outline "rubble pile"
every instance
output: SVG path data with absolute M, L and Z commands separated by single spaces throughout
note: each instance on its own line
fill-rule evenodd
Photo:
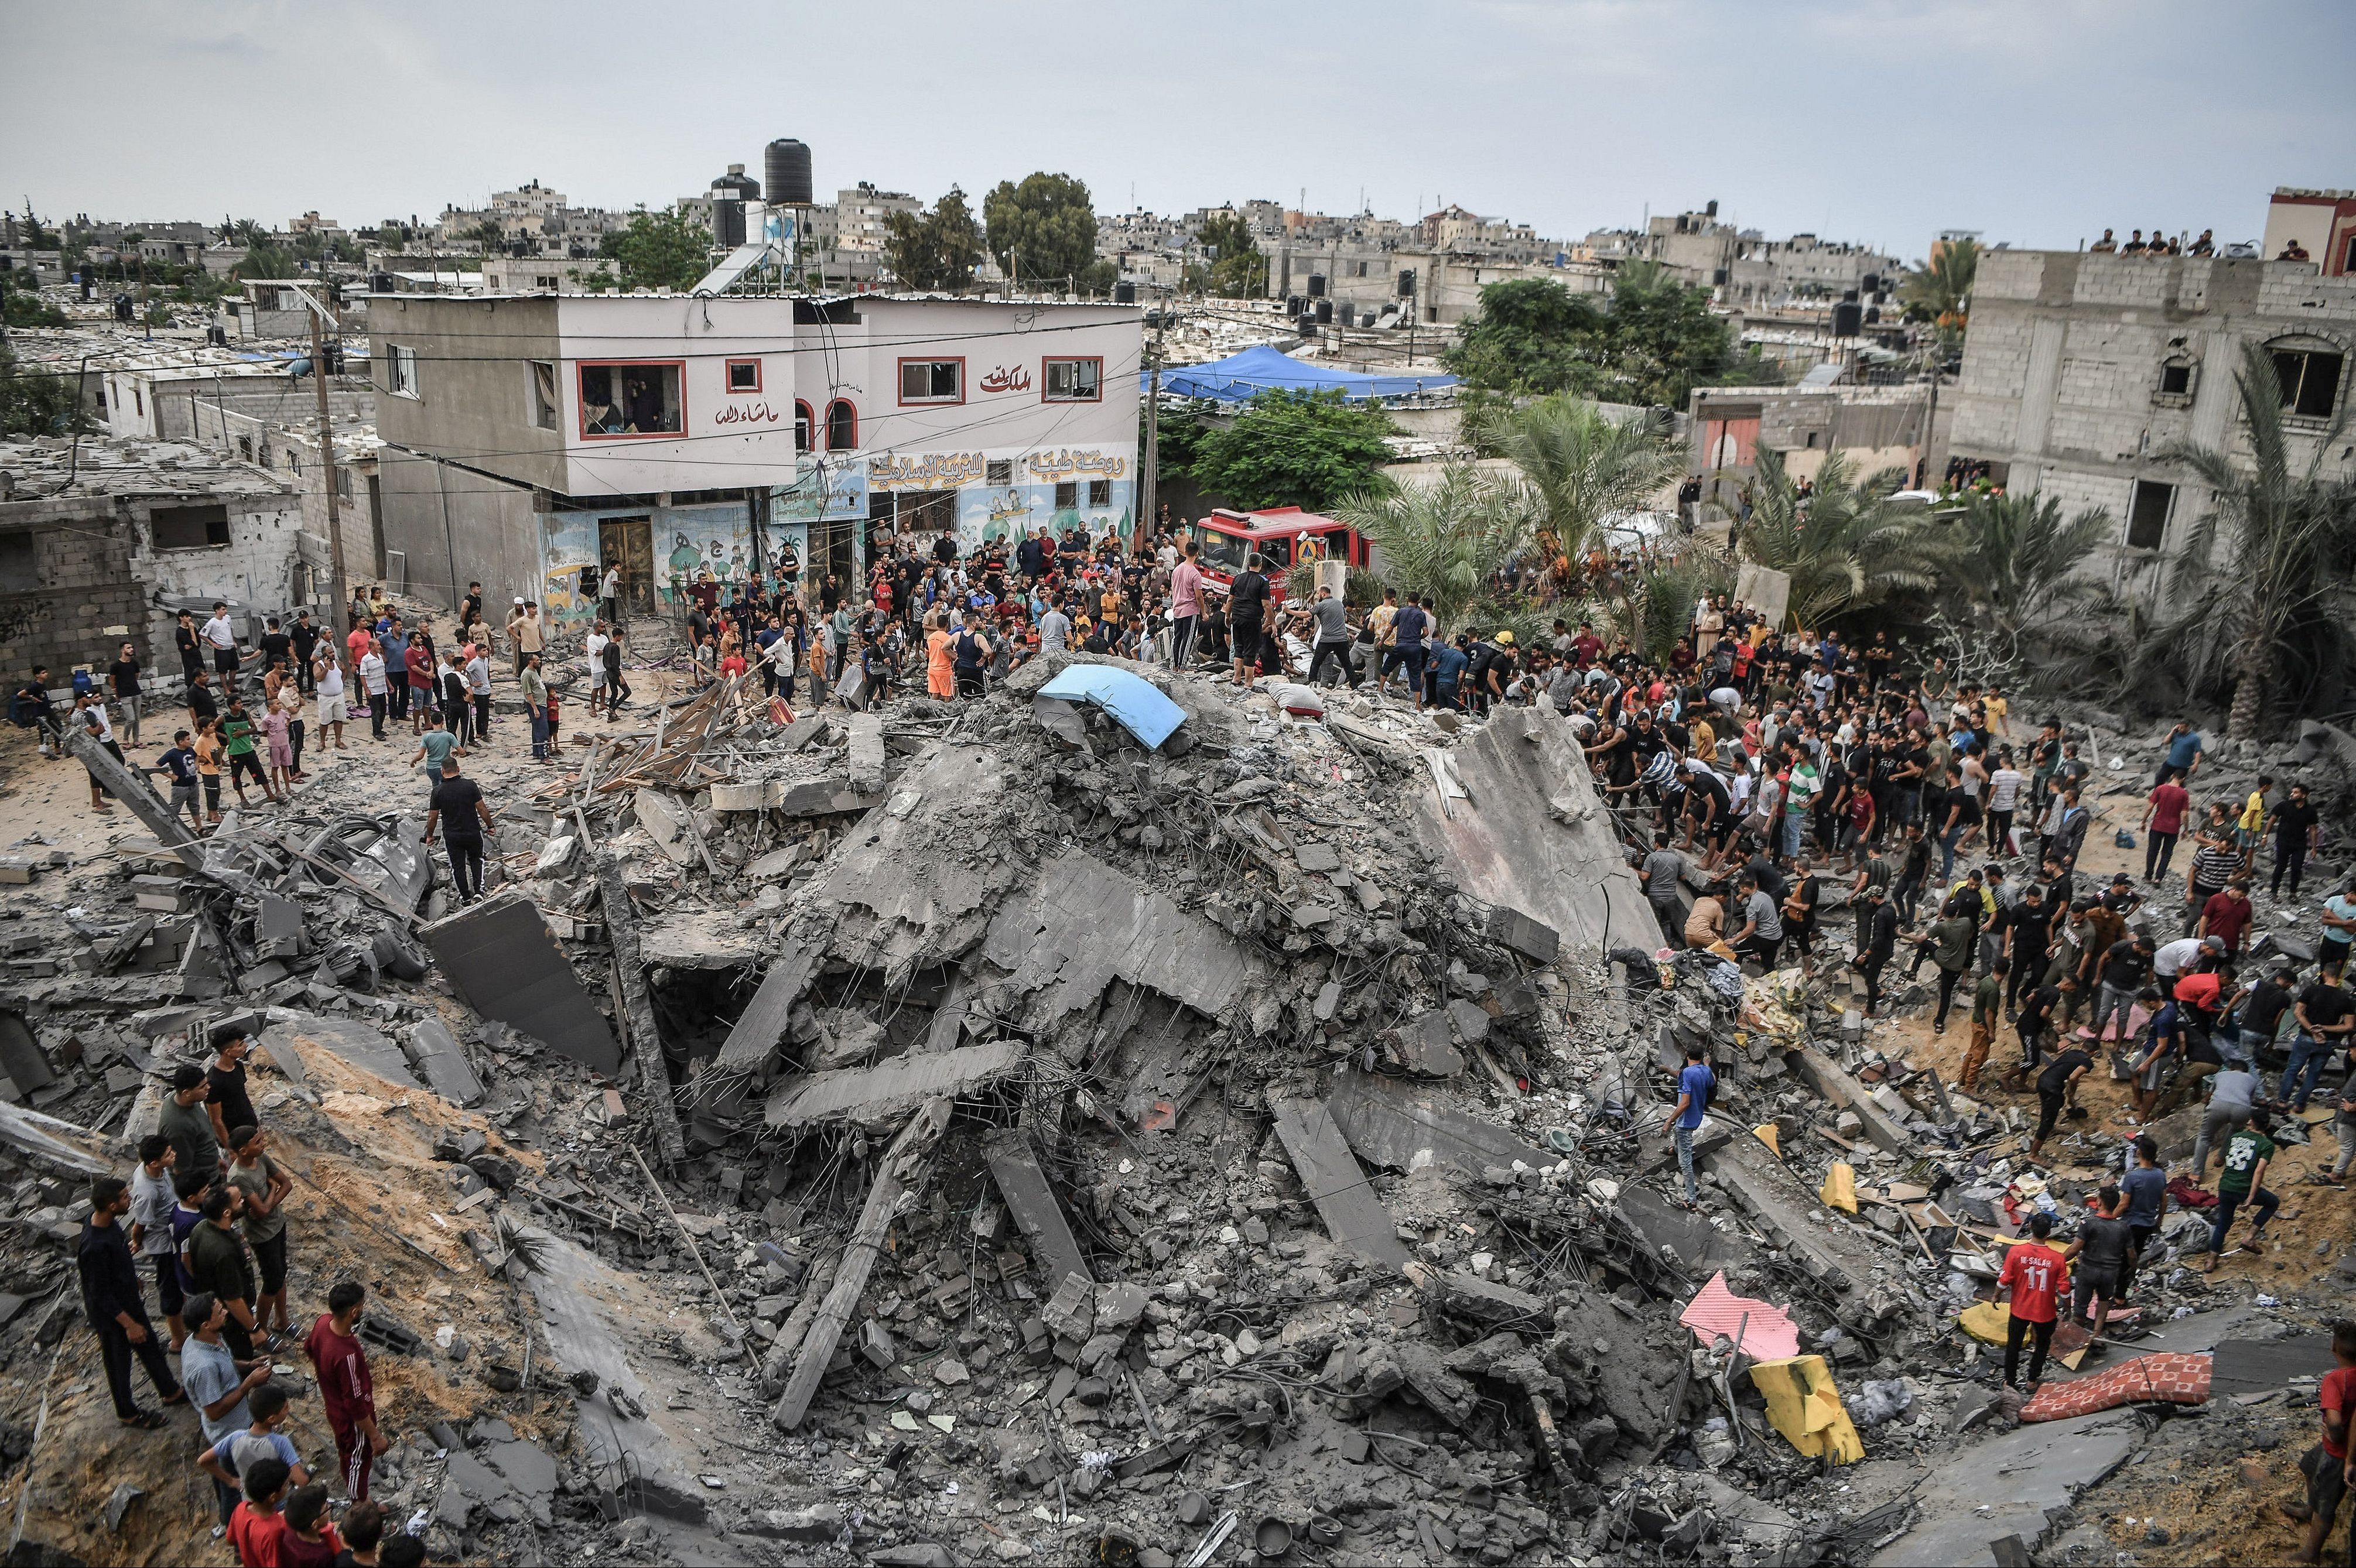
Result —
M 1 1161 L 18 1173 L 0 1299 L 0 1357 L 56 1347 L 76 1211 L 72 1184 L 155 1121 L 159 1078 L 233 1031 L 257 1040 L 258 1102 L 346 1215 L 296 1290 L 365 1266 L 398 1390 L 389 1486 L 440 1555 L 675 1561 L 1477 1563 L 1933 1561 L 1983 1500 L 1924 1477 L 2040 1426 L 1991 1390 L 1985 1315 L 2003 1249 L 2040 1209 L 2072 1222 L 2125 1149 L 2114 1132 L 2073 1129 L 2050 1178 L 2024 1165 L 2019 1107 L 1961 1091 L 1865 1019 L 1836 966 L 1752 976 L 1700 953 L 1658 953 L 1621 825 L 1598 798 L 1563 727 L 1511 709 L 1473 728 L 1365 697 L 1048 655 L 981 700 L 795 713 L 731 679 L 568 731 L 560 766 L 469 760 L 499 818 L 489 898 L 461 906 L 422 841 L 423 788 L 406 810 L 364 769 L 338 769 L 286 812 L 192 839 L 131 776 L 105 777 L 152 835 L 81 863 L 20 842 L 1 908 Z M 2259 1340 L 2286 1323 L 2166 1262 L 2164 1308 L 2113 1317 L 2108 1347 L 2057 1336 L 2065 1367 L 2209 1322 Z M 1705 1202 L 1687 1208 L 1666 1123 L 1689 1047 L 1719 1084 L 1693 1147 Z M 44 1478 L 33 1536 L 88 1560 L 92 1539 Z M 2303 763 L 2320 787 L 2337 764 L 2327 735 Z M 2076 1417 L 2096 1453 L 2121 1411 Z M 2190 1253 L 2190 1212 L 2158 1244 Z

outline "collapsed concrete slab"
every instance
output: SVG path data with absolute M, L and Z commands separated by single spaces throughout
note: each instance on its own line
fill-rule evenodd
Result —
M 297 1056 L 311 1051 L 326 1051 L 397 1086 L 420 1089 L 427 1087 L 413 1073 L 408 1058 L 397 1043 L 379 1029 L 354 1020 L 298 1013 L 290 1019 L 272 1020 L 262 1038 L 263 1049 L 276 1061 L 281 1043 L 292 1045 Z
M 810 946 L 789 941 L 784 949 L 773 959 L 755 994 L 733 1027 L 719 1053 L 716 1063 L 723 1069 L 744 1072 L 766 1064 L 785 1039 L 794 1008 L 815 974 L 820 955 Z
M 1222 1015 L 1241 995 L 1252 974 L 1244 952 L 1221 930 L 1080 849 L 1067 849 L 1041 869 L 1029 891 L 1005 904 L 989 928 L 983 953 L 992 964 L 1012 973 L 1011 988 L 1027 995 L 1026 1017 L 1045 1025 L 1093 1003 L 1115 977 L 1162 993 L 1213 1019 Z
M 1409 1251 L 1398 1236 L 1395 1222 L 1370 1186 L 1331 1111 L 1321 1102 L 1284 1100 L 1271 1103 L 1277 1134 L 1302 1184 L 1333 1237 L 1364 1260 L 1392 1270 L 1403 1270 L 1410 1259 Z
M 1337 1074 L 1326 1104 L 1357 1156 L 1371 1164 L 1408 1172 L 1444 1163 L 1468 1178 L 1482 1179 L 1491 1168 L 1511 1168 L 1517 1160 L 1536 1169 L 1555 1163 L 1558 1157 L 1521 1140 L 1506 1129 L 1482 1121 L 1449 1104 L 1441 1091 L 1367 1073 L 1347 1072 Z
M 429 1086 L 444 1098 L 460 1106 L 474 1106 L 483 1099 L 485 1091 L 481 1082 L 458 1042 L 440 1022 L 429 1019 L 415 1025 L 409 1033 L 406 1052 Z
M 963 1047 L 942 1054 L 895 1057 L 872 1066 L 822 1072 L 791 1079 L 773 1091 L 765 1106 L 765 1121 L 771 1127 L 794 1128 L 838 1119 L 870 1125 L 898 1123 L 931 1098 L 963 1094 L 1012 1072 L 1022 1064 L 1025 1048 L 1021 1042 L 1001 1040 Z
M 1962 1448 L 1934 1466 L 1915 1498 L 1920 1510 L 1912 1530 L 1872 1559 L 1873 1568 L 1948 1568 L 1952 1564 L 1989 1561 L 1990 1543 L 2015 1534 L 2033 1551 L 2050 1529 L 2049 1520 L 2124 1465 L 2144 1442 L 2143 1420 L 2133 1409 L 2117 1409 L 2072 1420 L 2031 1425 Z
M 1052 1291 L 1074 1274 L 1087 1281 L 1093 1278 L 1059 1202 L 1026 1139 L 1018 1132 L 1010 1132 L 992 1141 L 987 1153 L 991 1171 L 1010 1213 L 1025 1240 L 1039 1279 Z
M 1005 808 L 1014 793 L 1003 762 L 988 747 L 941 747 L 915 773 L 904 775 L 890 805 L 863 819 L 809 895 L 812 901 L 850 912 L 831 938 L 838 950 L 856 950 L 895 978 L 905 976 L 921 957 L 944 958 L 962 953 L 979 940 L 997 901 L 1027 868 L 984 835 L 977 841 L 977 826 Z
M 603 1073 L 613 1074 L 620 1066 L 620 1051 L 609 1021 L 598 1009 L 535 905 L 519 894 L 499 893 L 423 927 L 419 933 L 433 952 L 437 964 L 469 1005 L 485 1017 L 498 1019 Z
M 1649 943 L 1658 930 L 1635 874 L 1626 864 L 1610 818 L 1567 726 L 1540 709 L 1503 710 L 1449 756 L 1452 775 L 1469 793 L 1469 800 L 1447 799 L 1435 781 L 1418 796 L 1418 833 L 1463 892 L 1541 924 L 1593 954 L 1632 940 Z M 1546 946 L 1544 935 L 1516 922 L 1493 933 L 1526 953 Z

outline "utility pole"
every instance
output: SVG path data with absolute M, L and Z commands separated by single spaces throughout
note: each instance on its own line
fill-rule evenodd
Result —
M 1145 530 L 1158 525 L 1157 494 L 1158 486 L 1158 424 L 1159 377 L 1162 357 L 1162 334 L 1174 303 L 1155 314 L 1153 344 L 1150 355 L 1151 373 L 1148 379 L 1145 444 L 1140 465 L 1140 504 L 1138 526 L 1140 537 L 1147 537 Z
M 318 436 L 329 530 L 332 590 L 336 602 L 335 619 L 348 618 L 350 600 L 346 575 L 328 391 L 326 382 L 327 366 L 321 318 L 329 307 L 313 301 L 309 315 L 312 352 L 312 367 L 316 392 Z M 348 628 L 336 626 L 335 620 L 323 615 L 322 621 L 333 637 L 340 638 Z

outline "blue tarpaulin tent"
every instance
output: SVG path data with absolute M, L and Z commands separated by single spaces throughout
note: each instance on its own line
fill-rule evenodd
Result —
M 1352 400 L 1411 395 L 1457 384 L 1458 378 L 1447 375 L 1383 376 L 1354 373 L 1299 360 L 1271 347 L 1259 346 L 1212 363 L 1170 368 L 1160 373 L 1162 390 L 1173 395 L 1241 402 L 1268 389 L 1321 391 L 1336 389 Z M 1141 373 L 1141 390 L 1149 389 Z

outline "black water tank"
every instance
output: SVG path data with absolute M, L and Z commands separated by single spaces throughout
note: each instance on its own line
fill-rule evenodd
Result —
M 807 144 L 796 138 L 779 138 L 767 144 L 765 154 L 764 190 L 768 206 L 814 206 L 810 150 Z
M 1867 273 L 1862 276 L 1860 286 L 1862 292 L 1867 294 L 1879 293 L 1881 285 L 1879 273 Z
M 1285 303 L 1286 314 L 1290 316 L 1298 316 L 1302 313 L 1303 302 L 1301 295 L 1287 295 Z
M 1113 292 L 1113 303 L 1120 304 L 1132 304 L 1136 303 L 1136 284 L 1130 281 L 1123 280 L 1115 282 Z
M 1317 321 L 1321 324 L 1332 323 L 1334 315 L 1333 300 L 1321 296 L 1316 299 L 1314 314 Z M 1312 283 L 1319 281 L 1313 279 Z
M 1402 298 L 1413 298 L 1417 293 L 1417 274 L 1414 269 L 1406 269 L 1399 272 L 1398 277 L 1397 294 Z
M 1834 306 L 1832 319 L 1832 334 L 1836 338 L 1853 337 L 1860 335 L 1862 323 L 1861 306 L 1853 302 L 1842 302 Z
M 1318 336 L 1318 327 L 1314 316 L 1311 315 L 1302 315 L 1297 324 L 1298 332 L 1303 338 L 1312 338 Z
M 1310 299 L 1317 299 L 1324 297 L 1326 291 L 1326 277 L 1320 273 L 1310 273 L 1307 283 L 1307 293 Z

